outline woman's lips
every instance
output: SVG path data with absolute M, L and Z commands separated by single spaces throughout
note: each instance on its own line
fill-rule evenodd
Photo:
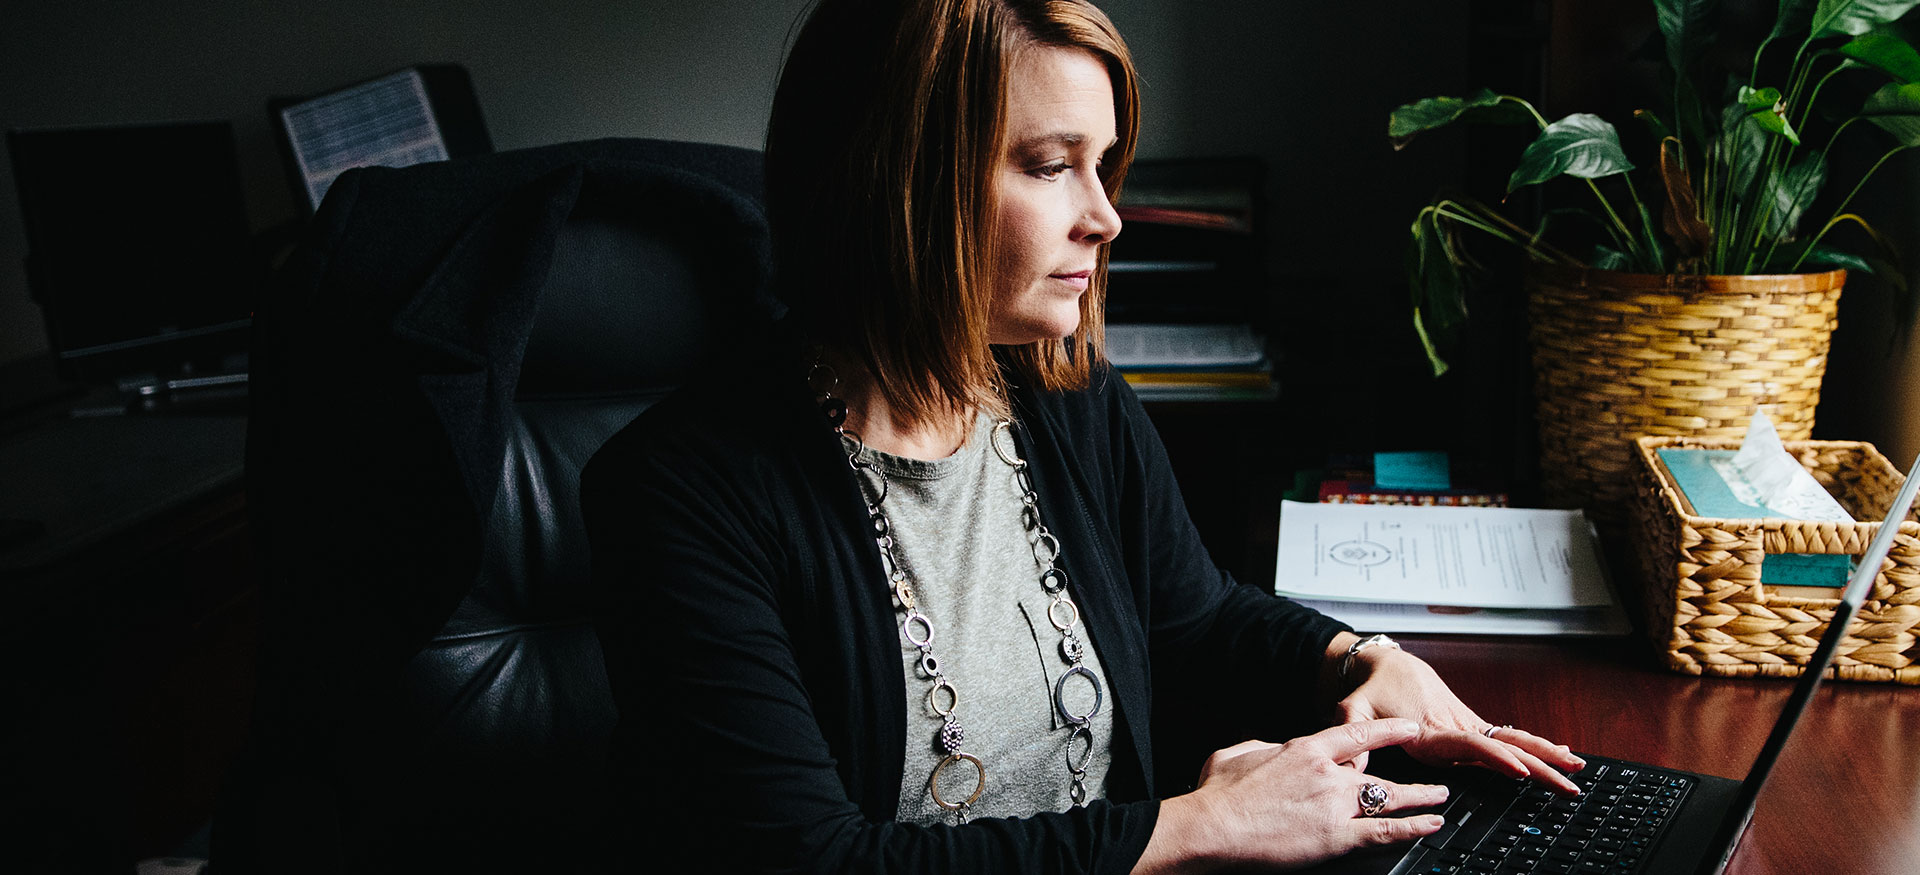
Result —
M 1083 271 L 1049 274 L 1051 278 L 1066 284 L 1077 291 L 1085 291 L 1089 286 L 1091 271 Z

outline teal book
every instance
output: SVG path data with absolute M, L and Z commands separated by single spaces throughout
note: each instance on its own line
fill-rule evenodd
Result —
M 1373 482 L 1376 487 L 1389 489 L 1442 490 L 1451 489 L 1449 455 L 1441 451 L 1413 451 L 1409 452 L 1378 452 L 1374 453 Z
M 1674 448 L 1662 448 L 1656 451 L 1697 515 L 1705 518 L 1746 519 L 1786 516 L 1767 507 L 1733 462 L 1735 451 Z M 1761 583 L 1774 585 L 1843 587 L 1851 574 L 1851 556 L 1844 554 L 1768 554 L 1762 562 Z

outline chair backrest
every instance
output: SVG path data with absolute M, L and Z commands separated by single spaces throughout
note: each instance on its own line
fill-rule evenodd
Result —
M 757 153 L 725 147 L 617 139 L 342 177 L 262 317 L 249 462 L 250 496 L 266 570 L 261 686 L 253 754 L 232 795 L 253 807 L 222 806 L 212 851 L 218 868 L 274 868 L 295 856 L 346 871 L 567 871 L 598 868 L 602 821 L 609 804 L 605 759 L 615 716 L 589 614 L 589 557 L 577 502 L 579 470 L 608 437 L 706 363 L 758 338 L 774 320 Z

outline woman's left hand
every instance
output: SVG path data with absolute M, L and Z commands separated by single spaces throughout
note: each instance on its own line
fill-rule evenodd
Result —
M 1357 686 L 1335 705 L 1336 720 L 1342 724 L 1394 716 L 1418 721 L 1425 730 L 1416 741 L 1401 745 L 1412 757 L 1432 765 L 1476 764 L 1513 777 L 1527 777 L 1572 795 L 1580 791 L 1565 775 L 1582 769 L 1586 764 L 1566 747 L 1519 729 L 1499 725 L 1489 736 L 1490 725 L 1462 702 L 1423 659 L 1392 647 L 1370 647 L 1355 656 L 1348 682 Z

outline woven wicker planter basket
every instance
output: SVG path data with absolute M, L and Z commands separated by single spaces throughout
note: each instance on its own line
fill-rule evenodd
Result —
M 1541 266 L 1529 276 L 1529 306 L 1543 489 L 1550 505 L 1587 508 L 1594 520 L 1609 528 L 1622 524 L 1635 481 L 1632 439 L 1643 435 L 1742 436 L 1756 407 L 1767 411 L 1783 440 L 1806 439 L 1812 428 L 1845 272 L 1768 276 L 1660 276 Z
M 1737 677 L 1794 677 L 1802 673 L 1838 602 L 1838 591 L 1812 587 L 1777 588 L 1760 582 L 1765 556 L 1780 554 L 1863 554 L 1905 478 L 1870 443 L 1791 440 L 1784 445 L 1855 519 L 1875 522 L 1813 522 L 1779 519 L 1719 519 L 1696 517 L 1656 454 L 1661 447 L 1737 449 L 1739 440 L 1643 437 L 1635 444 L 1636 489 L 1633 517 L 1644 592 L 1644 625 L 1670 668 L 1684 673 Z M 1920 648 L 1914 629 L 1920 622 L 1920 522 L 1904 521 L 1880 574 L 1836 654 L 1830 678 L 1920 685 Z

